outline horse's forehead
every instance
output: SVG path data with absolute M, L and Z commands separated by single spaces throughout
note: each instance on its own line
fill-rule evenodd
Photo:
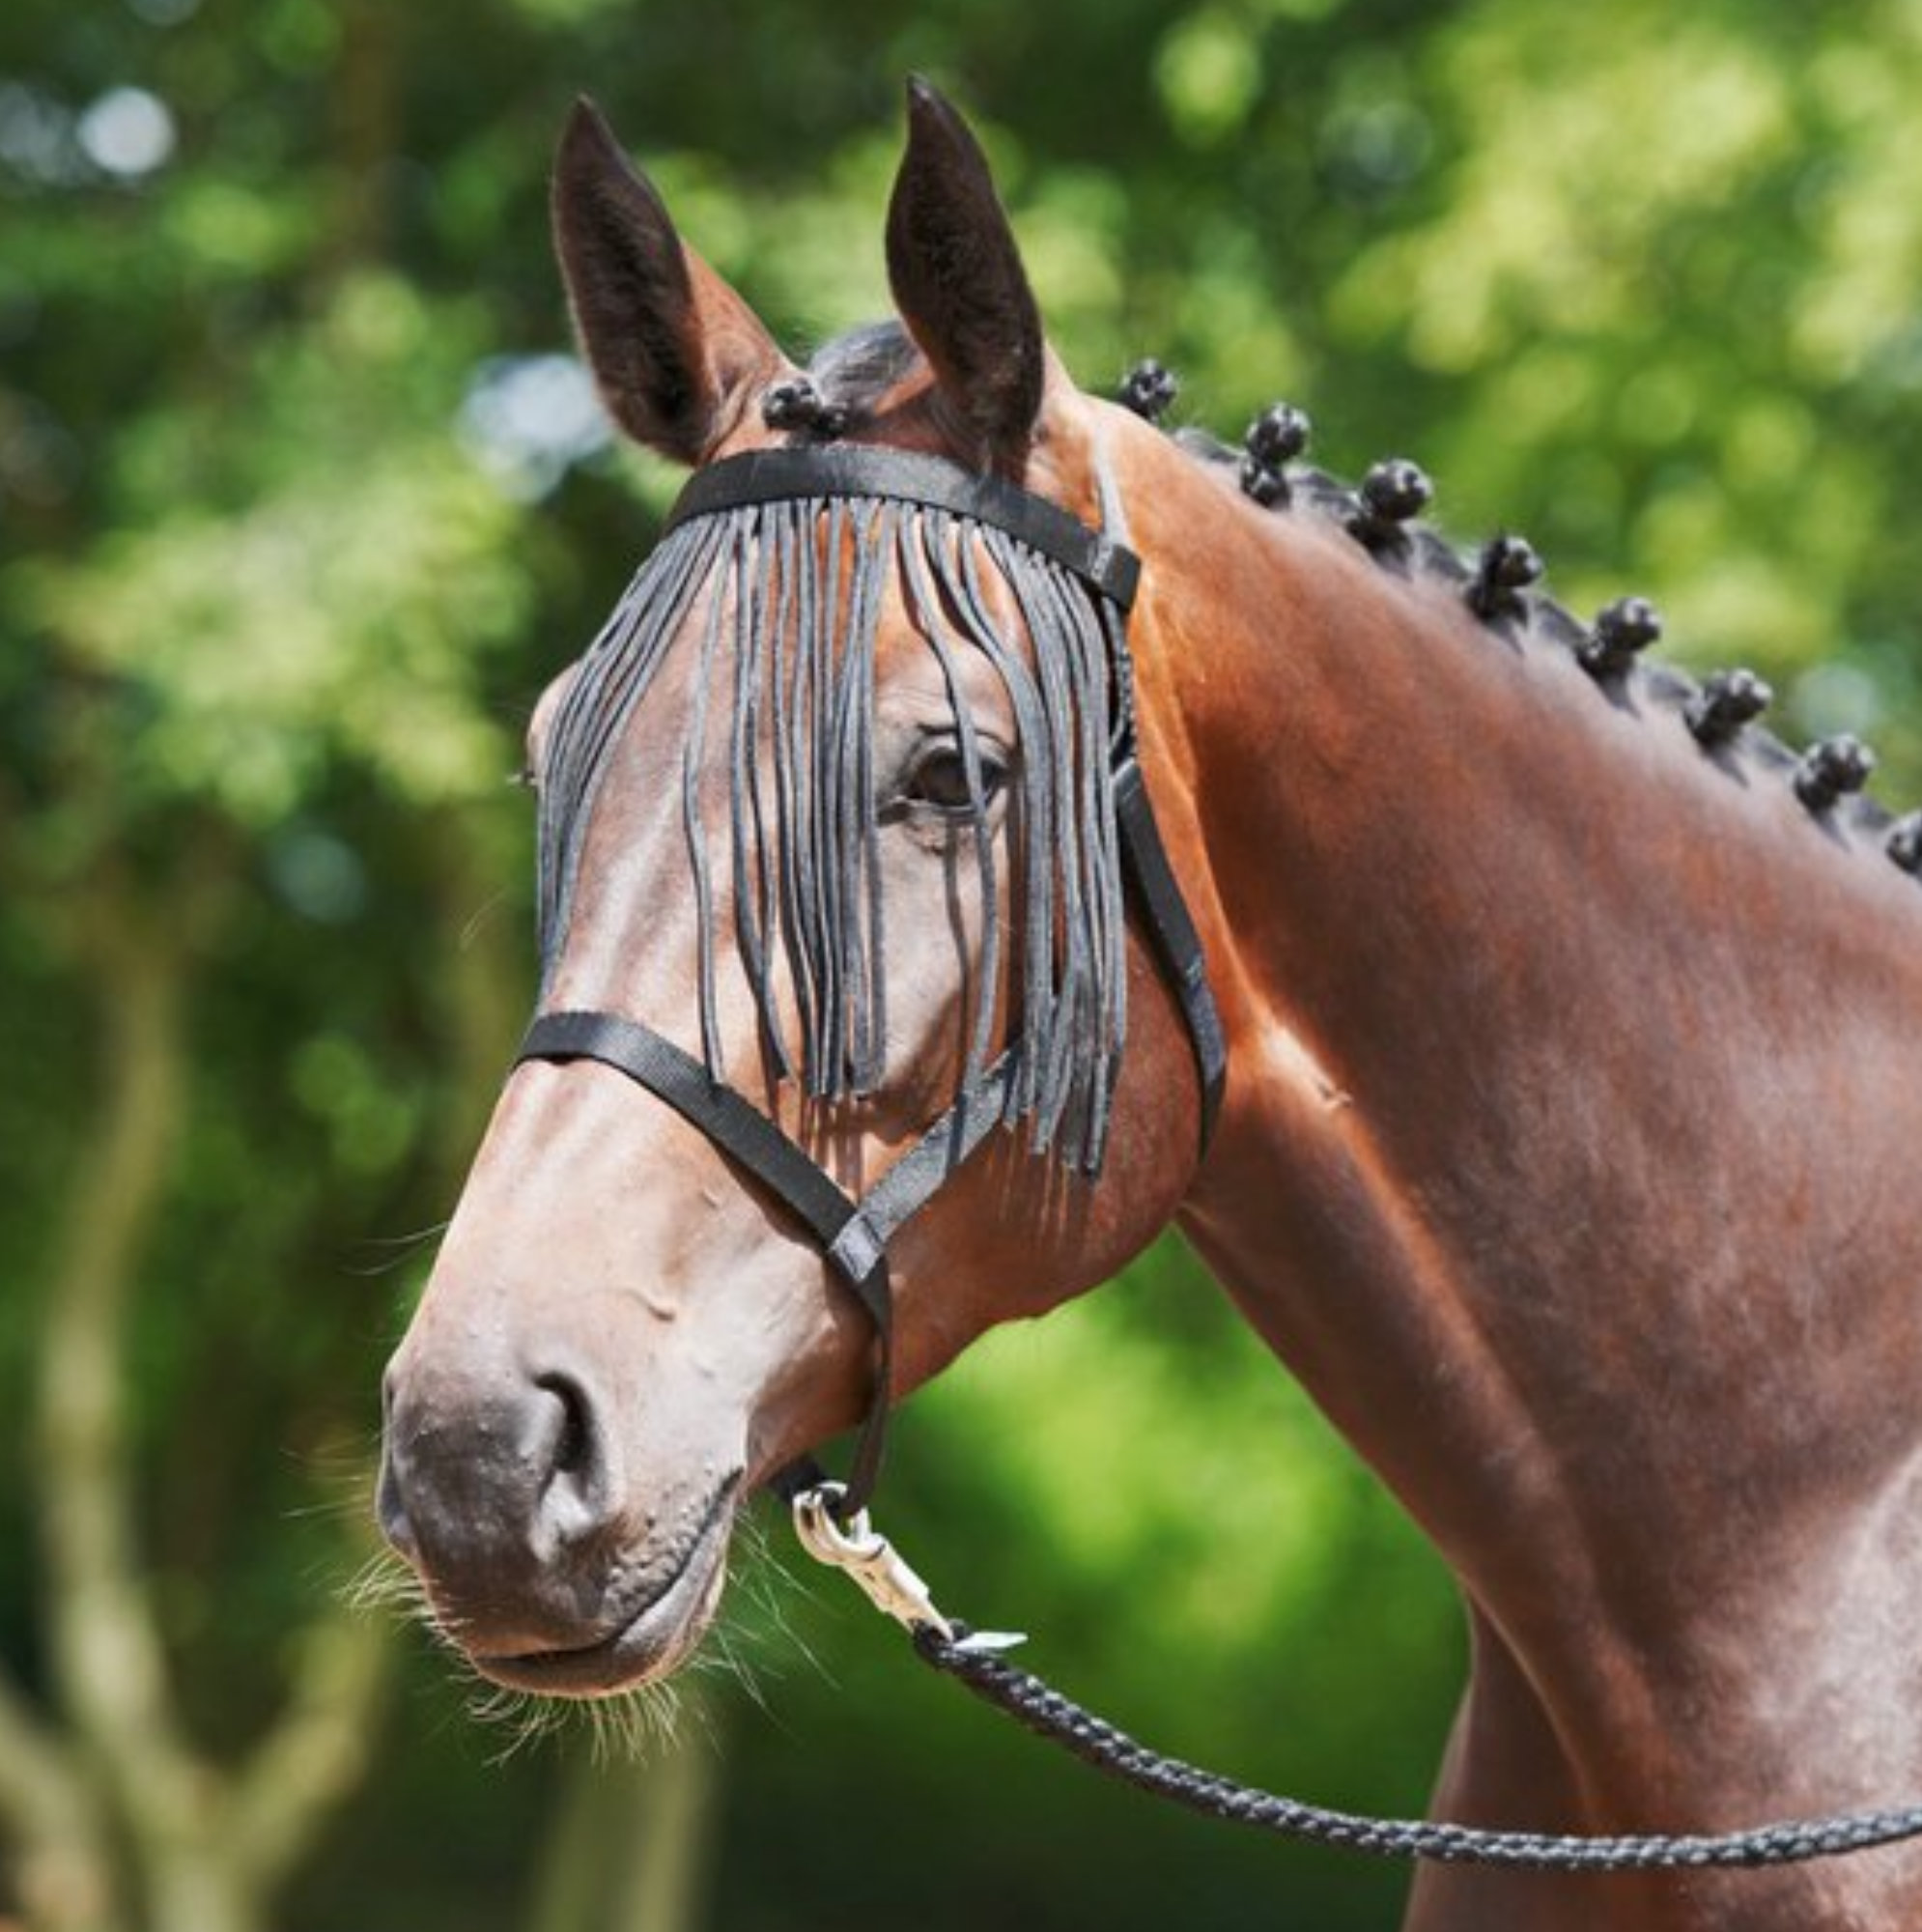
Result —
M 949 726 L 957 712 L 965 712 L 974 724 L 999 729 L 1004 737 L 1013 735 L 1013 720 L 1004 678 L 986 653 L 970 641 L 956 639 L 944 650 L 936 648 L 924 634 L 905 624 L 884 627 L 876 641 L 874 686 L 877 724 L 902 724 L 932 729 Z M 1009 646 L 1022 654 L 1014 639 L 1008 639 Z

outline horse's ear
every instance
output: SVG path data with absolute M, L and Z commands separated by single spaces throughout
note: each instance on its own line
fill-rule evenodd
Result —
M 910 80 L 908 144 L 890 200 L 886 246 L 891 288 L 901 317 L 933 369 L 947 403 L 980 440 L 989 466 L 1017 470 L 1026 453 L 1042 403 L 1046 355 L 1039 313 L 1012 233 L 980 147 L 960 115 L 923 79 Z
M 631 437 L 665 455 L 691 465 L 703 461 L 740 415 L 744 393 L 750 384 L 764 385 L 786 365 L 775 342 L 743 298 L 680 239 L 656 189 L 631 163 L 594 104 L 582 98 L 572 111 L 557 151 L 551 194 L 554 240 L 579 335 L 609 411 Z

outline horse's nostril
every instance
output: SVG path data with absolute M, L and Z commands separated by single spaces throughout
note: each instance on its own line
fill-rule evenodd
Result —
M 599 1529 L 609 1513 L 610 1477 L 608 1438 L 596 1403 L 583 1384 L 569 1374 L 554 1372 L 535 1377 L 535 1385 L 549 1406 L 543 1421 L 545 1459 L 535 1509 L 540 1525 L 568 1542 Z
M 561 1409 L 560 1429 L 551 1448 L 551 1470 L 555 1476 L 580 1477 L 589 1473 L 595 1453 L 595 1438 L 588 1397 L 570 1378 L 558 1374 L 537 1378 L 537 1385 L 557 1401 Z
M 528 1373 L 510 1365 L 468 1360 L 436 1362 L 424 1372 L 416 1361 L 390 1379 L 378 1512 L 386 1539 L 414 1566 L 456 1593 L 498 1592 L 506 1576 L 547 1566 L 590 1563 L 620 1513 L 620 1455 L 608 1406 L 597 1396 L 592 1379 L 568 1368 Z

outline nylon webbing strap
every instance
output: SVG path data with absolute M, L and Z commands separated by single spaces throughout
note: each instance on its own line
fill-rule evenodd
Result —
M 859 1201 L 851 1197 L 778 1126 L 731 1088 L 713 1079 L 703 1064 L 652 1028 L 605 1011 L 563 1010 L 540 1015 L 531 1023 L 516 1058 L 518 1062 L 587 1059 L 608 1065 L 664 1100 L 771 1190 L 806 1226 L 825 1255 L 857 1295 L 874 1326 L 877 1342 L 873 1386 L 843 1504 L 850 1513 L 865 1505 L 878 1479 L 892 1379 L 892 1299 L 886 1249 L 892 1236 L 970 1155 L 1001 1118 L 1013 1069 L 1012 1055 L 1004 1053 Z
M 831 1248 L 856 1206 L 832 1179 L 769 1120 L 732 1089 L 713 1079 L 701 1062 L 645 1025 L 609 1012 L 563 1010 L 538 1015 L 524 1037 L 517 1059 L 591 1059 L 614 1067 L 658 1095 L 724 1149 L 775 1192 L 806 1224 L 824 1248 Z
M 976 474 L 935 456 L 889 449 L 848 445 L 760 450 L 725 459 L 694 473 L 667 518 L 668 531 L 695 517 L 748 504 L 816 497 L 887 498 L 947 511 L 995 526 L 1068 570 L 1125 611 L 1131 606 L 1139 581 L 1140 561 L 1136 554 L 1050 501 L 994 476 Z
M 1128 874 L 1157 955 L 1183 1012 L 1197 1066 L 1201 1099 L 1200 1138 L 1204 1151 L 1212 1136 L 1224 1091 L 1227 1062 L 1226 1042 L 1207 977 L 1200 938 L 1170 866 L 1137 758 L 1131 753 L 1117 766 L 1114 779 L 1117 822 Z
M 884 1251 L 875 1246 L 868 1265 L 857 1272 L 836 1245 L 857 1213 L 857 1204 L 773 1122 L 729 1088 L 712 1079 L 703 1064 L 653 1030 L 619 1015 L 599 1011 L 558 1011 L 536 1016 L 523 1039 L 516 1062 L 589 1059 L 618 1071 L 661 1098 L 771 1190 L 807 1227 L 862 1304 L 875 1331 L 876 1345 L 872 1390 L 849 1480 L 849 1494 L 864 1500 L 878 1481 L 892 1367 L 892 1301 Z

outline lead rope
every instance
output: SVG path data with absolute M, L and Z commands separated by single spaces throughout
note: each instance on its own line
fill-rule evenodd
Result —
M 936 1609 L 928 1586 L 873 1527 L 864 1510 L 840 1518 L 845 1492 L 838 1484 L 824 1483 L 793 1496 L 796 1532 L 811 1557 L 847 1574 L 875 1606 L 909 1631 L 917 1655 L 1036 1734 L 1128 1784 L 1199 1812 L 1286 1836 L 1384 1857 L 1556 1871 L 1606 1871 L 1784 1865 L 1833 1857 L 1922 1834 L 1922 1805 L 1783 1823 L 1718 1834 L 1604 1836 L 1491 1830 L 1433 1821 L 1382 1819 L 1321 1807 L 1247 1786 L 1150 1749 L 1006 1659 L 1005 1652 L 1026 1640 L 1013 1634 L 974 1632 Z

